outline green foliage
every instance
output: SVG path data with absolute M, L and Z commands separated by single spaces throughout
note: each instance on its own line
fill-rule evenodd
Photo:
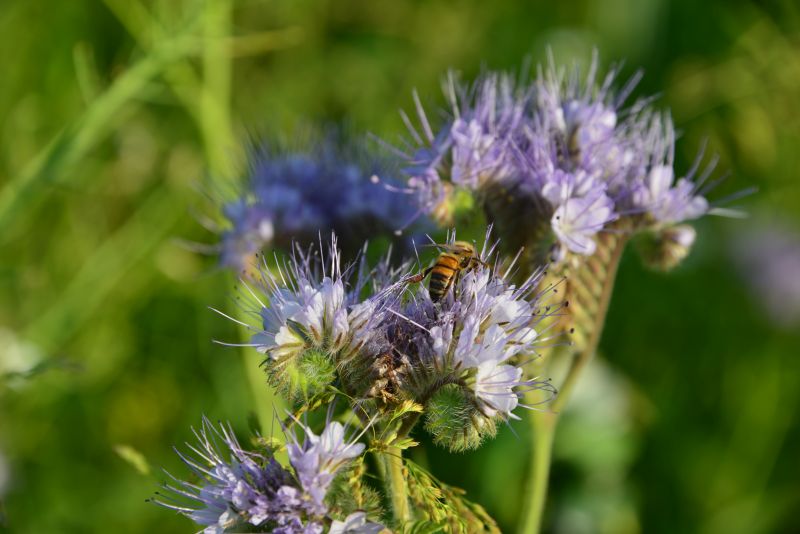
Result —
M 336 376 L 336 369 L 328 352 L 322 349 L 310 348 L 295 356 L 287 356 L 277 360 L 267 360 L 264 364 L 271 385 L 277 389 L 282 395 L 295 403 L 306 402 L 313 398 L 318 397 L 333 383 Z
M 500 531 L 497 525 L 481 506 L 464 498 L 465 492 L 461 489 L 446 485 L 435 478 L 428 472 L 409 460 L 405 460 L 405 469 L 410 497 L 415 506 L 416 512 L 421 521 L 405 526 L 404 532 L 433 532 L 438 531 L 456 534 L 476 533 L 480 532 L 499 533 Z

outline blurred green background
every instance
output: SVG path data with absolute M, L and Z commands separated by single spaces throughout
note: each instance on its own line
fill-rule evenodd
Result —
M 4 56 L 0 106 L 0 532 L 192 532 L 190 521 L 145 502 L 163 478 L 159 466 L 185 474 L 170 447 L 186 441 L 202 414 L 230 421 L 244 435 L 255 403 L 249 383 L 257 376 L 258 355 L 211 344 L 211 338 L 236 340 L 236 327 L 208 310 L 209 305 L 230 309 L 233 277 L 216 269 L 213 260 L 186 249 L 178 240 L 214 242 L 196 220 L 208 203 L 197 184 L 230 180 L 243 168 L 241 145 L 250 135 L 284 131 L 299 123 L 340 120 L 391 139 L 403 131 L 397 108 L 410 108 L 413 87 L 431 104 L 440 103 L 439 78 L 451 66 L 473 77 L 483 67 L 517 69 L 526 57 L 539 61 L 550 44 L 559 59 L 587 59 L 596 45 L 605 65 L 623 58 L 627 76 L 641 66 L 647 74 L 634 95 L 661 94 L 657 105 L 670 108 L 683 135 L 676 158 L 685 170 L 705 137 L 731 176 L 718 195 L 755 184 L 761 191 L 741 203 L 753 215 L 747 220 L 703 219 L 694 255 L 669 277 L 644 270 L 632 249 L 624 259 L 600 352 L 559 432 L 547 531 L 569 533 L 701 532 L 706 533 L 798 532 L 800 496 L 800 337 L 796 299 L 791 314 L 771 315 L 759 290 L 747 285 L 759 264 L 737 270 L 736 243 L 742 233 L 779 223 L 796 237 L 800 223 L 800 9 L 796 2 L 623 0 L 562 2 L 394 1 L 4 0 L 0 4 L 0 48 Z M 519 512 L 528 424 L 518 422 L 476 453 L 454 456 L 432 447 L 416 456 L 446 482 L 463 487 L 511 532 Z

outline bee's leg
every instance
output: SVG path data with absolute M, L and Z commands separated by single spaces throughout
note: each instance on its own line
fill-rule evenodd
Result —
M 470 260 L 470 268 L 474 268 L 476 265 L 480 265 L 488 268 L 492 266 L 488 263 L 480 259 L 481 258 L 472 257 Z
M 422 272 L 416 275 L 410 276 L 404 279 L 404 282 L 411 284 L 412 283 L 418 283 L 424 280 L 430 273 L 434 269 L 431 267 L 426 269 Z

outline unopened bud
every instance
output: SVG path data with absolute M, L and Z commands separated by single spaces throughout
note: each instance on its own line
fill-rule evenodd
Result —
M 335 367 L 329 354 L 323 350 L 312 348 L 304 351 L 290 362 L 272 362 L 268 368 L 273 384 L 280 389 L 282 393 L 291 399 L 298 400 L 307 399 L 324 390 L 335 378 Z
M 677 225 L 652 232 L 646 233 L 638 243 L 638 249 L 644 262 L 648 267 L 665 272 L 675 268 L 687 257 L 696 238 L 696 232 L 691 225 Z
M 479 409 L 471 392 L 457 384 L 448 384 L 439 389 L 432 397 L 426 407 L 425 429 L 431 434 L 436 444 L 447 448 L 453 452 L 460 452 L 477 448 L 486 437 L 493 437 L 496 433 L 496 425 L 493 419 L 486 416 Z

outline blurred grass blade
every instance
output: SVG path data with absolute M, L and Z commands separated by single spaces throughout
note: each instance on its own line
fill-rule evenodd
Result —
M 175 207 L 175 199 L 165 190 L 159 189 L 150 196 L 124 226 L 102 244 L 94 254 L 88 258 L 83 267 L 59 296 L 50 308 L 43 312 L 36 321 L 28 326 L 24 333 L 26 339 L 34 340 L 48 351 L 61 346 L 71 335 L 88 321 L 113 289 L 136 264 L 150 252 L 173 228 L 185 212 Z
M 113 447 L 116 454 L 135 469 L 139 473 L 146 476 L 150 474 L 151 471 L 150 466 L 143 454 L 131 446 L 124 444 L 118 444 Z
M 233 171 L 232 153 L 235 143 L 230 114 L 230 101 L 232 68 L 231 59 L 225 47 L 224 38 L 230 34 L 232 11 L 232 2 L 228 0 L 205 0 L 203 64 L 203 84 L 200 115 L 202 122 L 203 136 L 206 141 L 206 152 L 210 169 L 213 174 L 229 177 Z
M 81 118 L 66 128 L 18 175 L 9 181 L 0 193 L 0 227 L 7 228 L 17 213 L 34 198 L 35 187 L 45 182 L 52 182 L 71 165 L 79 160 L 103 138 L 114 127 L 116 116 L 121 108 L 132 99 L 157 75 L 168 65 L 192 52 L 197 46 L 196 40 L 183 36 L 164 43 L 115 80 L 111 87 L 94 101 Z
M 102 91 L 100 79 L 97 72 L 94 55 L 93 51 L 87 43 L 82 42 L 75 45 L 73 52 L 73 59 L 78 86 L 84 99 L 85 104 L 90 105 L 98 96 Z

